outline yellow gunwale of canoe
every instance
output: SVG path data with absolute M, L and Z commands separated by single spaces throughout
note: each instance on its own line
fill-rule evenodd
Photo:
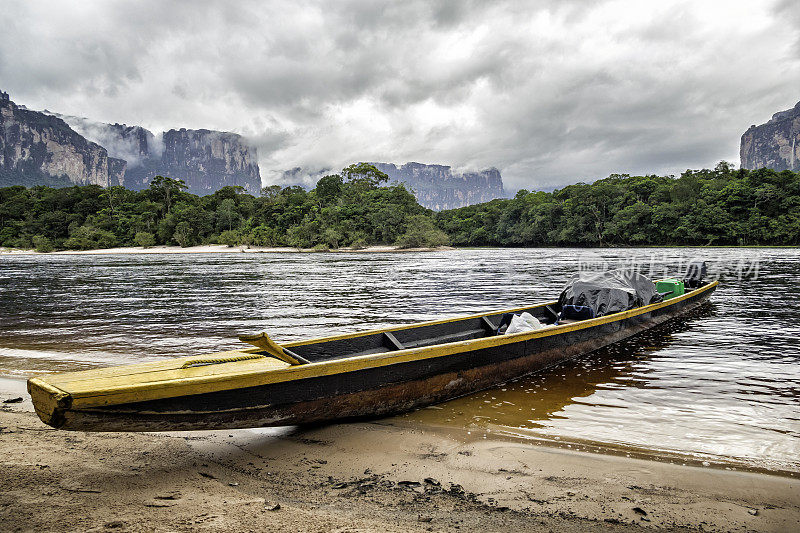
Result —
M 583 321 L 509 335 L 502 335 L 318 362 L 302 365 L 293 365 L 268 357 L 213 365 L 181 368 L 187 361 L 202 359 L 197 356 L 177 358 L 163 361 L 40 376 L 29 380 L 29 388 L 37 410 L 49 412 L 51 407 L 83 409 L 162 399 L 271 384 L 302 379 L 327 376 L 377 367 L 445 356 L 452 356 L 477 350 L 575 331 L 632 317 L 669 306 L 707 291 L 717 286 L 718 282 L 714 281 L 683 295 L 666 301 Z M 527 306 L 509 310 L 479 314 L 417 324 L 286 343 L 281 345 L 288 348 L 319 342 L 329 341 L 444 323 L 531 308 Z M 237 354 L 264 353 L 258 347 L 217 353 L 207 355 L 209 359 L 231 357 Z M 546 302 L 539 306 L 551 305 L 556 302 Z

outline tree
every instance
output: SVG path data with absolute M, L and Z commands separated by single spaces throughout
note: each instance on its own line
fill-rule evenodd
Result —
M 375 188 L 388 181 L 388 175 L 379 170 L 374 166 L 367 163 L 357 163 L 349 166 L 343 169 L 341 175 L 347 182 L 360 188 L 369 189 Z
M 250 233 L 250 243 L 256 246 L 277 246 L 282 244 L 278 232 L 272 227 L 265 225 L 259 225 L 252 229 Z
M 213 195 L 215 198 L 222 199 L 235 199 L 246 192 L 243 186 L 236 185 L 234 186 L 225 186 L 217 190 Z
M 282 189 L 281 185 L 269 185 L 271 186 L 266 186 L 261 189 L 261 196 L 269 201 L 276 199 L 279 195 Z
M 117 245 L 117 240 L 113 233 L 91 226 L 82 225 L 76 228 L 64 243 L 64 248 L 71 249 L 85 250 L 103 248 L 111 248 Z
M 32 240 L 35 250 L 40 253 L 47 253 L 52 252 L 54 248 L 52 243 L 47 237 L 40 235 L 35 235 Z
M 219 238 L 219 242 L 224 245 L 231 247 L 237 246 L 240 242 L 240 237 L 236 232 L 231 230 L 227 230 L 222 233 Z
M 134 238 L 134 242 L 139 246 L 145 248 L 151 247 L 155 245 L 155 237 L 152 233 L 146 232 L 137 232 Z
M 238 225 L 240 217 L 236 210 L 236 205 L 234 199 L 228 198 L 222 201 L 217 209 L 218 228 L 221 229 L 227 228 L 229 231 L 233 229 L 234 225 Z
M 324 244 L 333 249 L 339 249 L 339 243 L 342 237 L 334 228 L 328 228 L 323 231 L 322 240 Z
M 449 239 L 446 234 L 435 226 L 430 218 L 424 215 L 416 215 L 409 218 L 406 231 L 395 243 L 401 248 L 437 247 L 449 244 Z
M 342 176 L 333 174 L 335 175 L 326 175 L 318 181 L 315 189 L 317 195 L 324 205 L 332 202 L 340 196 L 344 187 Z
M 150 189 L 156 197 L 162 199 L 165 207 L 165 212 L 169 213 L 171 209 L 172 200 L 176 194 L 183 190 L 187 189 L 187 186 L 183 180 L 166 177 L 157 174 L 150 184 Z
M 185 247 L 189 246 L 192 232 L 192 228 L 190 226 L 186 221 L 182 221 L 177 224 L 173 233 L 173 238 L 181 247 Z
M 132 191 L 127 190 L 122 186 L 110 186 L 105 191 L 104 195 L 107 200 L 110 211 L 111 209 L 112 216 L 117 216 L 117 211 L 121 203 L 123 203 Z

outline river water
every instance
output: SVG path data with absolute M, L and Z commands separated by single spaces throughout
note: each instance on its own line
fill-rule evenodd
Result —
M 631 340 L 505 385 L 403 416 L 403 422 L 461 430 L 480 437 L 488 435 L 637 454 L 660 454 L 710 463 L 800 473 L 800 250 L 794 249 L 488 249 L 417 253 L 256 253 L 148 255 L 0 255 L 0 375 L 22 378 L 45 372 L 72 370 L 238 348 L 237 333 L 267 330 L 280 342 L 516 307 L 556 298 L 567 277 L 577 269 L 635 265 L 654 278 L 677 273 L 691 257 L 703 257 L 722 282 L 709 304 L 694 314 Z

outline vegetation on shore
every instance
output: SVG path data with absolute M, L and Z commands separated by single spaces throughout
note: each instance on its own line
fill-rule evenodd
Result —
M 314 188 L 267 186 L 258 198 L 244 193 L 241 187 L 225 187 L 203 198 L 186 192 L 182 181 L 157 176 L 146 190 L 132 191 L 122 187 L 78 186 L 62 188 L 16 186 L 0 188 L 0 246 L 47 251 L 62 249 L 88 249 L 132 246 L 221 244 L 329 249 L 380 244 L 407 247 L 429 247 L 449 244 L 469 246 L 737 245 L 800 245 L 800 174 L 787 171 L 731 169 L 724 161 L 715 168 L 686 172 L 679 177 L 614 175 L 590 184 L 580 183 L 550 192 L 520 190 L 515 197 L 436 213 L 422 207 L 403 185 L 387 185 L 388 176 L 369 164 L 350 165 L 339 174 L 324 176 Z
M 733 169 L 723 161 L 714 169 L 688 170 L 679 177 L 613 175 L 590 184 L 578 183 L 550 193 L 521 190 L 511 200 L 499 200 L 438 213 L 436 217 L 437 226 L 446 232 L 455 246 L 605 246 L 682 245 L 800 245 L 800 174 L 787 171 Z
M 127 246 L 179 245 L 183 247 L 204 244 L 279 246 L 326 249 L 347 246 L 358 248 L 373 244 L 387 244 L 405 247 L 444 245 L 448 243 L 447 235 L 433 225 L 432 212 L 419 205 L 412 194 L 402 185 L 386 185 L 389 176 L 370 165 L 358 164 L 345 168 L 341 173 L 323 177 L 311 192 L 299 187 L 267 186 L 259 197 L 244 193 L 241 187 L 224 187 L 213 194 L 201 197 L 185 192 L 184 181 L 157 176 L 146 190 L 134 191 L 117 186 L 108 188 L 92 185 L 56 189 L 42 186 L 27 188 L 20 186 L 0 188 L 0 246 L 48 251 L 59 249 L 83 250 Z

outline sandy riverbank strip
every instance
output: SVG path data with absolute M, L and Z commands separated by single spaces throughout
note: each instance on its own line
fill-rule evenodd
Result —
M 377 531 L 634 531 L 652 527 L 664 530 L 757 531 L 800 531 L 800 481 L 786 477 L 683 466 L 492 440 L 463 442 L 436 431 L 406 426 L 394 419 L 300 430 L 289 428 L 170 434 L 93 434 L 58 431 L 44 426 L 32 412 L 26 395 L 21 403 L 0 403 L 0 531 Z M 7 386 L 0 400 L 14 398 Z
M 450 247 L 424 248 L 401 248 L 394 246 L 372 246 L 360 249 L 344 248 L 326 250 L 312 249 L 314 248 L 303 249 L 288 247 L 254 247 L 243 246 L 231 247 L 223 245 L 204 245 L 188 247 L 171 246 L 137 247 L 127 247 L 87 250 L 68 250 L 51 252 L 46 255 L 79 255 L 136 254 L 197 254 L 220 253 L 318 253 L 322 252 L 331 253 L 393 253 L 442 251 L 455 249 Z M 17 255 L 22 254 L 32 254 L 45 255 L 32 250 L 24 250 L 4 248 L 0 248 L 0 255 L 5 254 Z

